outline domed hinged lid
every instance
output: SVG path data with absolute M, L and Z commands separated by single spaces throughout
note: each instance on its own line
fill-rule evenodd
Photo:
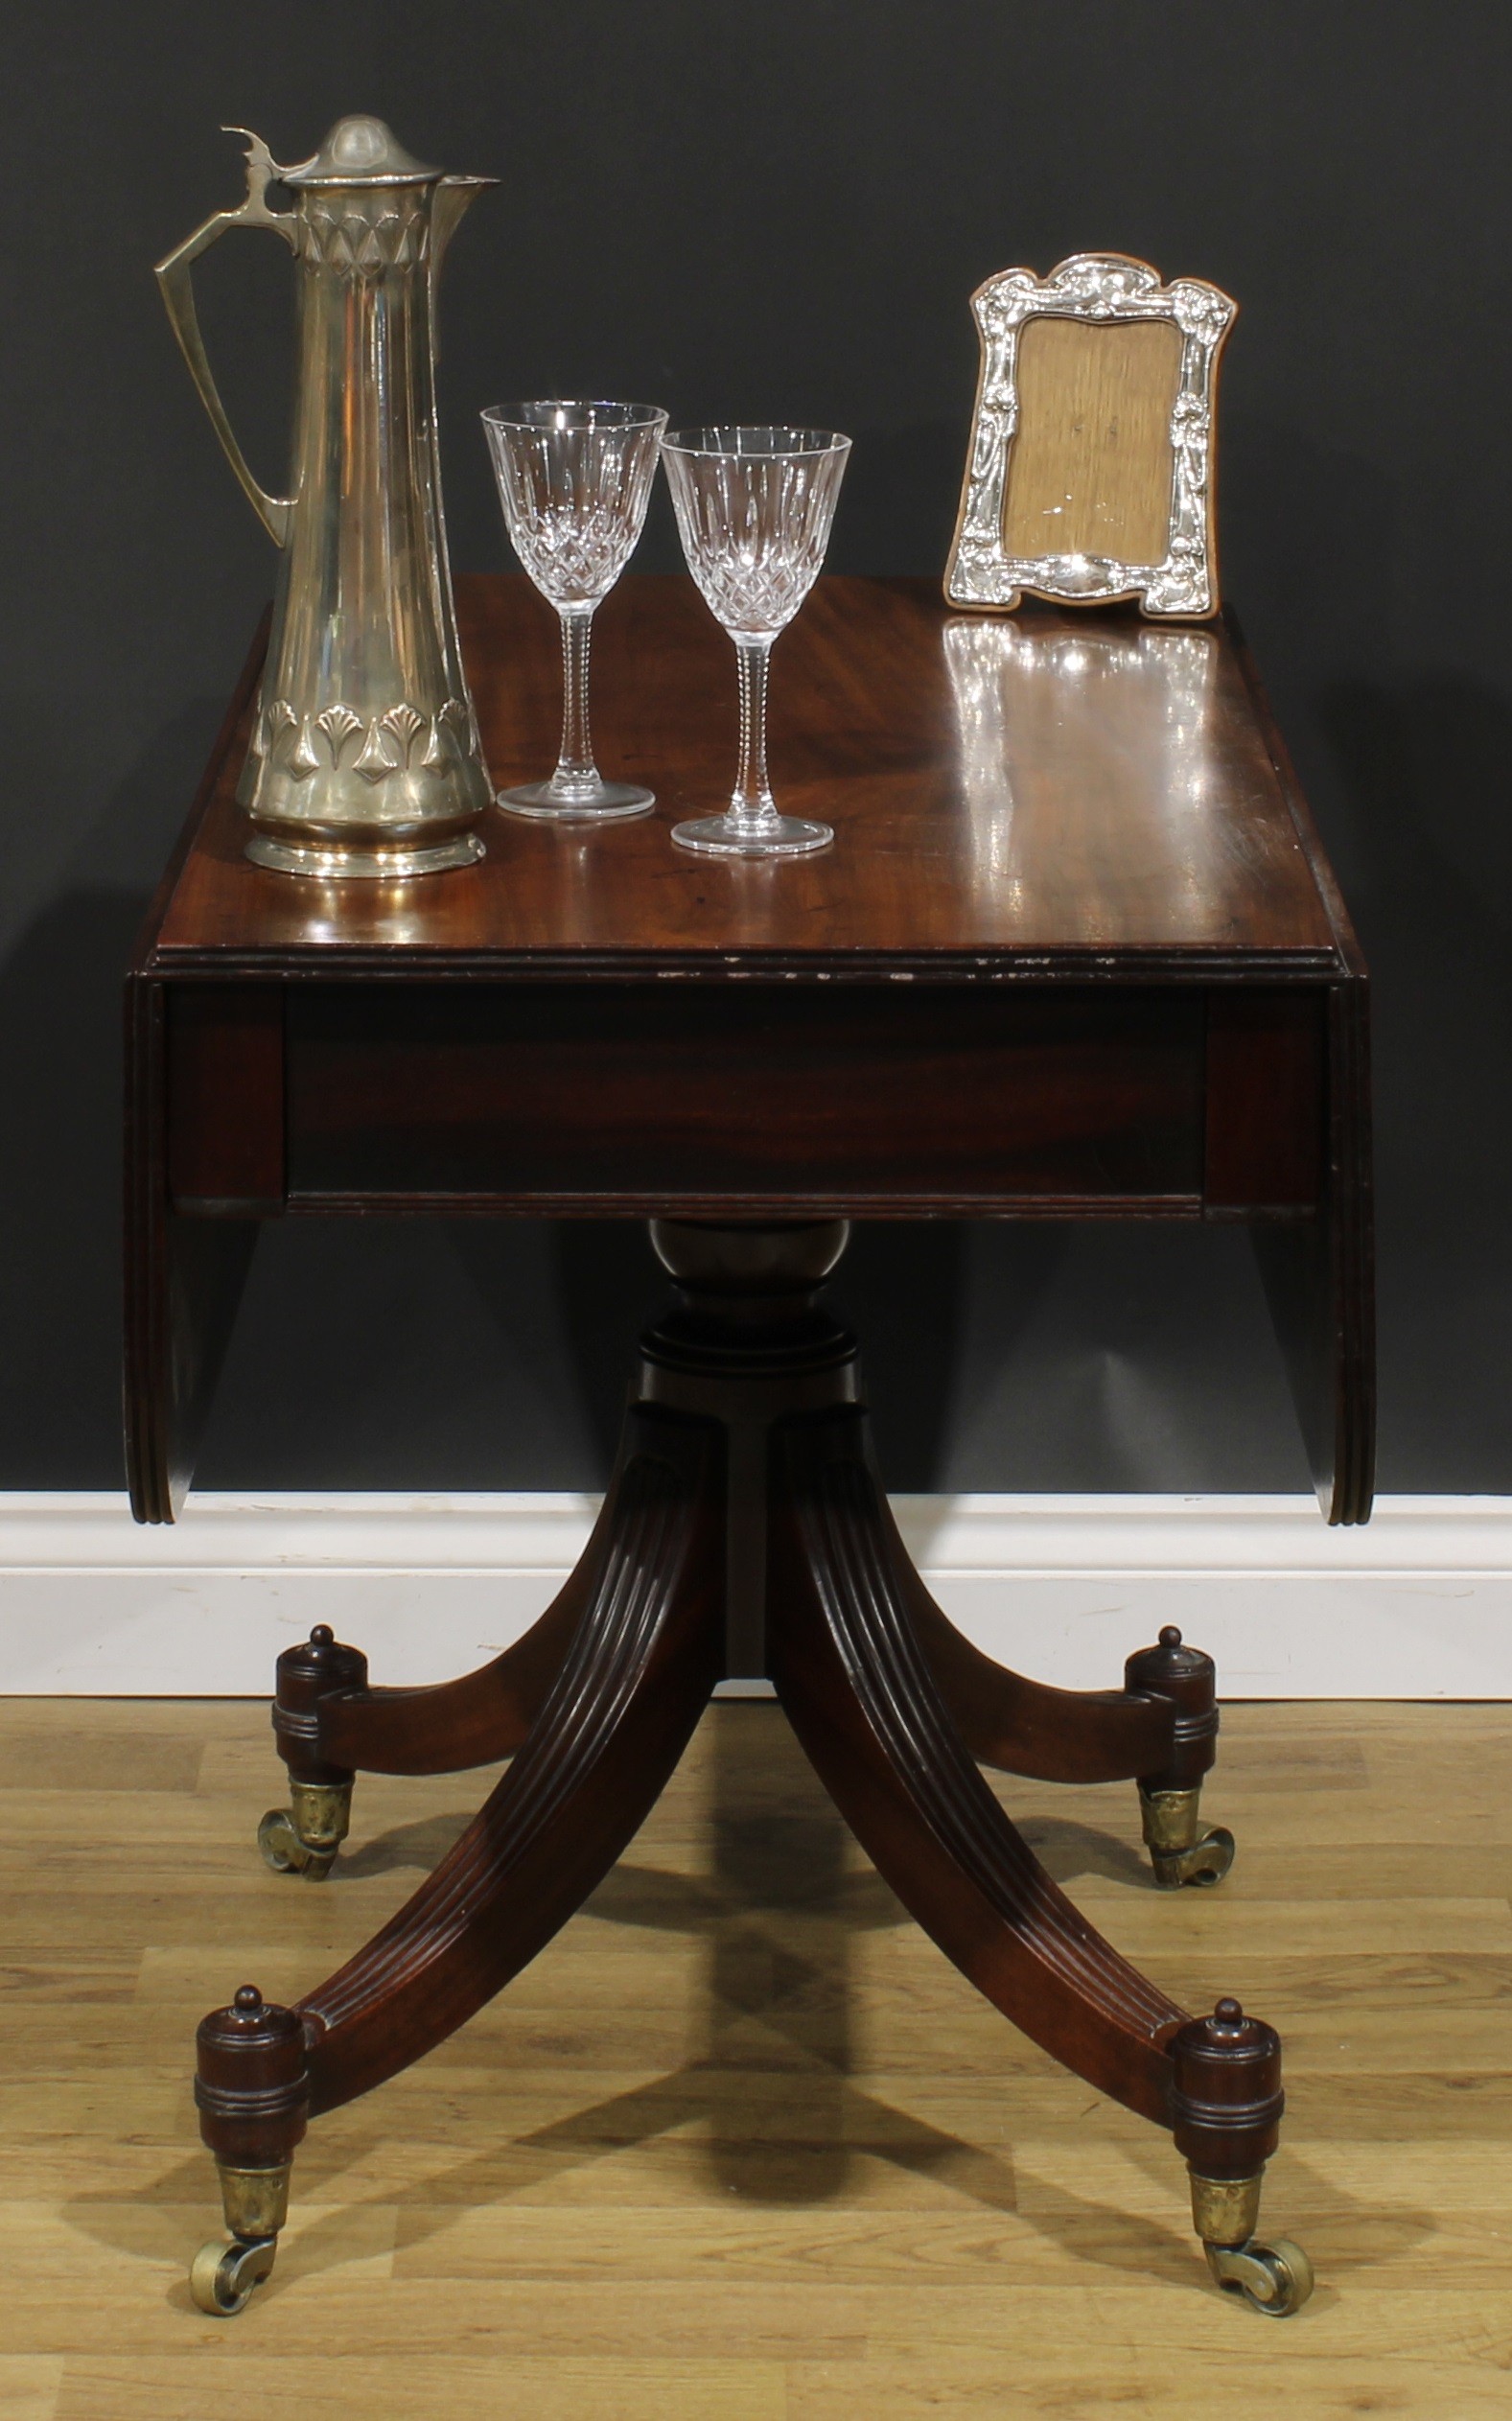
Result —
M 278 171 L 282 182 L 295 189 L 315 186 L 377 186 L 441 182 L 446 173 L 416 160 L 399 142 L 385 123 L 375 116 L 359 114 L 344 117 L 331 128 L 315 155 L 297 166 Z

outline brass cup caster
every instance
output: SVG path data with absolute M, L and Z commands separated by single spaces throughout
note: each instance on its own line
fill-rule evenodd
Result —
M 1293 2241 L 1278 2238 L 1268 2243 L 1255 2239 L 1239 2247 L 1224 2247 L 1209 2244 L 1204 2248 L 1210 2271 L 1221 2287 L 1242 2293 L 1251 2308 L 1274 2318 L 1288 2316 L 1299 2310 L 1313 2294 L 1314 2280 L 1309 2257 Z
M 256 2286 L 268 2278 L 274 2266 L 278 2233 L 286 2222 L 291 2163 L 287 2161 L 270 2167 L 247 2169 L 218 2161 L 226 2226 L 233 2240 L 229 2245 L 214 2239 L 202 2246 L 191 2264 L 189 2282 L 191 2296 L 198 2308 L 211 2316 L 233 2316 L 244 2308 Z
M 258 1845 L 266 1864 L 277 1874 L 298 1873 L 313 1881 L 327 1877 L 349 1827 L 353 1783 L 314 1784 L 291 1781 L 290 1809 L 269 1809 L 258 1827 Z
M 1177 1790 L 1147 1790 L 1141 1783 L 1139 1793 L 1143 1836 L 1151 1854 L 1156 1884 L 1169 1890 L 1187 1885 L 1210 1886 L 1221 1880 L 1231 1869 L 1235 1852 L 1234 1835 L 1222 1827 L 1199 1832 L 1200 1786 Z
M 210 2316 L 234 2316 L 244 2309 L 256 2286 L 270 2274 L 276 2254 L 276 2239 L 270 2239 L 240 2241 L 227 2245 L 214 2239 L 202 2246 L 192 2262 L 189 2276 L 190 2294 L 196 2306 Z
M 1228 2179 L 1211 2179 L 1193 2171 L 1190 2177 L 1194 2226 L 1202 2240 L 1209 2270 L 1220 2288 L 1242 2294 L 1251 2307 L 1268 2316 L 1285 2317 L 1298 2311 L 1312 2295 L 1315 2279 L 1308 2256 L 1298 2246 L 1284 2237 L 1263 2242 L 1255 2235 L 1260 2206 L 1262 2174 Z

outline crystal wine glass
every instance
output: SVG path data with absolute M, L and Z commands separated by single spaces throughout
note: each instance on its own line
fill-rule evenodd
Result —
M 644 404 L 545 400 L 490 407 L 482 413 L 508 535 L 525 572 L 560 614 L 565 669 L 563 729 L 558 766 L 550 779 L 499 793 L 498 804 L 523 815 L 573 824 L 643 815 L 654 803 L 654 793 L 639 785 L 603 780 L 593 759 L 588 702 L 591 628 L 593 612 L 616 581 L 641 533 L 667 413 Z
M 681 431 L 663 439 L 663 454 L 687 566 L 709 609 L 735 642 L 739 679 L 740 748 L 737 782 L 727 813 L 675 825 L 673 841 L 695 852 L 757 857 L 811 853 L 833 841 L 830 826 L 779 815 L 771 792 L 766 760 L 767 667 L 774 640 L 799 611 L 822 566 L 850 440 L 840 434 L 795 428 L 730 426 Z

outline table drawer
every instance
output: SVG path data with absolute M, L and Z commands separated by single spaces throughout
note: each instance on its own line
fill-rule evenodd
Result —
M 543 1209 L 810 1204 L 879 1210 L 1108 1209 L 1136 1200 L 1199 1209 L 1203 1171 L 1204 1008 L 1200 993 L 1174 989 L 1016 991 L 884 985 L 666 982 L 616 987 L 473 984 L 291 988 L 286 1012 L 288 1189 L 291 1206 L 365 1198 Z

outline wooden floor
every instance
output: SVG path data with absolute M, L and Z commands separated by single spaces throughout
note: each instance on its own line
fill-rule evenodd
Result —
M 368 1934 L 454 1837 L 485 1780 L 359 1782 L 353 1852 L 325 1888 L 267 1874 L 251 1836 L 278 1775 L 262 1709 L 242 1704 L 0 1701 L 0 2416 L 22 2421 L 915 2421 L 915 2416 L 1046 2414 L 1056 2421 L 1315 2421 L 1365 2414 L 1467 2420 L 1512 2413 L 1512 1709 L 1244 1707 L 1231 1711 L 1208 1809 L 1240 1835 L 1235 1874 L 1218 1893 L 1155 1894 L 1138 1852 L 1133 1790 L 1004 1786 L 1050 1867 L 1121 1948 L 1189 2007 L 1233 1990 L 1283 2030 L 1291 2105 L 1266 2217 L 1312 2250 L 1320 2286 L 1303 2316 L 1275 2324 L 1214 2291 L 1189 2232 L 1182 2168 L 1163 2135 L 1107 2105 L 1015 2036 L 908 1923 L 831 1815 L 775 1707 L 713 1709 L 657 1815 L 584 1915 L 493 2008 L 407 2077 L 316 2124 L 295 2165 L 293 2210 L 272 2282 L 235 2321 L 202 2318 L 187 2301 L 185 2262 L 219 2219 L 209 2161 L 198 2150 L 188 2084 L 197 2017 L 244 1979 L 292 1997 Z

